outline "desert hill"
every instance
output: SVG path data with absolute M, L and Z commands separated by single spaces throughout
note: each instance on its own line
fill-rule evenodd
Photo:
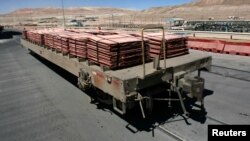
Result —
M 223 5 L 227 6 L 225 5 L 231 5 L 232 7 L 232 5 L 236 6 L 243 5 L 248 5 L 250 4 L 250 0 L 194 0 L 196 1 L 192 2 L 192 5 L 197 6 L 206 6 L 219 5 Z
M 213 17 L 216 19 L 226 19 L 230 16 L 234 16 L 243 18 L 244 19 L 250 19 L 250 0 L 194 0 L 193 2 L 177 6 L 167 7 L 157 7 L 144 10 L 143 10 L 141 14 L 150 15 L 155 15 L 163 17 L 179 17 L 187 19 L 195 19 L 204 20 Z
M 73 8 L 65 8 L 64 10 L 66 15 L 78 15 L 82 14 L 83 15 L 89 15 L 110 14 L 116 13 L 119 14 L 128 14 L 132 12 L 133 12 L 133 10 L 123 9 L 107 7 L 75 7 Z M 62 9 L 60 8 L 26 8 L 22 9 L 19 9 L 15 11 L 11 12 L 5 15 L 18 15 L 23 16 L 31 14 L 34 16 L 38 16 L 53 15 L 61 15 L 62 13 Z

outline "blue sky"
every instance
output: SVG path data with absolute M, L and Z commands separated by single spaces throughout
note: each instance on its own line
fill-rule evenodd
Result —
M 193 0 L 64 0 L 64 3 L 65 7 L 83 7 L 87 6 L 98 7 L 114 7 L 121 8 L 140 9 L 138 10 L 145 9 L 151 7 L 174 5 L 182 4 Z M 61 0 L 1 0 L 0 5 L 0 13 L 4 13 L 12 11 L 19 8 L 27 8 L 48 7 L 60 7 L 61 5 Z

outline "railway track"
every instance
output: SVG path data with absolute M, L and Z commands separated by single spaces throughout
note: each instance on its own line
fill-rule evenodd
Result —
M 208 73 L 210 73 L 223 76 L 232 78 L 241 80 L 250 82 L 250 71 L 246 71 L 232 68 L 224 67 L 222 66 L 212 65 L 212 71 Z M 186 141 L 190 140 L 186 138 L 181 136 L 181 133 L 179 133 L 175 131 L 170 129 L 166 126 L 162 125 L 159 125 L 158 128 L 159 130 L 173 138 L 174 140 L 179 141 Z M 224 122 L 210 116 L 206 116 L 206 119 L 214 122 L 219 124 L 220 125 L 229 125 L 228 123 Z
M 169 129 L 161 125 L 160 125 L 156 128 L 159 130 L 168 135 L 177 141 L 187 141 L 187 140 L 183 138 L 183 137 L 178 134 L 180 133 L 176 133 L 176 132 Z
M 177 141 L 188 141 L 190 140 L 186 138 L 182 136 L 181 137 L 181 133 L 179 133 L 169 128 L 165 125 L 166 126 L 162 125 L 158 125 L 157 127 L 156 125 L 156 128 L 172 138 Z M 230 125 L 226 123 L 215 118 L 208 116 L 206 116 L 207 119 L 214 122 L 218 123 L 220 125 Z
M 171 129 L 165 125 L 158 125 L 160 126 L 156 126 L 156 128 L 172 138 L 177 141 L 188 141 L 190 140 L 186 138 L 182 136 L 181 137 L 181 133 L 179 133 Z M 206 116 L 207 119 L 214 122 L 218 123 L 220 125 L 230 125 L 224 122 L 209 116 Z
M 221 121 L 209 116 L 206 116 L 206 118 L 213 121 L 218 123 L 222 125 L 230 125 L 226 123 L 222 121 Z
M 224 67 L 225 66 L 212 65 L 212 71 L 208 73 L 210 73 L 222 76 L 236 79 L 245 81 L 250 82 L 250 71 L 241 70 L 232 68 Z

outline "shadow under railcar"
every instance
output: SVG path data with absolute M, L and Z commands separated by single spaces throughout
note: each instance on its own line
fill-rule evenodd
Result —
M 9 39 L 16 35 L 22 35 L 22 33 L 18 31 L 12 30 L 4 30 L 0 32 L 0 39 Z
M 170 107 L 168 101 L 158 101 L 154 103 L 154 109 L 152 115 L 147 117 L 146 119 L 143 119 L 141 111 L 139 104 L 138 104 L 125 115 L 121 115 L 115 111 L 113 109 L 112 105 L 108 105 L 101 102 L 97 99 L 96 98 L 98 94 L 98 93 L 95 89 L 91 89 L 85 92 L 88 96 L 89 96 L 95 100 L 89 102 L 96 105 L 96 109 L 104 111 L 109 113 L 114 114 L 120 117 L 127 122 L 126 128 L 133 133 L 142 132 L 140 131 L 152 132 L 152 135 L 157 126 L 165 124 L 182 120 L 188 125 L 189 125 L 188 119 L 194 120 L 203 124 L 204 123 L 206 122 L 206 111 L 202 110 L 194 110 L 193 107 L 197 105 L 193 102 L 197 101 L 192 99 L 187 99 L 185 103 L 187 110 L 191 115 L 188 117 L 183 116 L 183 112 L 180 104 L 178 101 L 174 102 L 173 101 Z M 56 73 L 63 78 L 72 84 L 76 87 L 78 87 L 77 84 L 78 78 L 74 75 L 70 73 L 62 68 L 52 63 L 36 54 L 32 52 L 30 52 L 31 55 L 45 65 Z M 204 97 L 209 96 L 213 94 L 213 91 L 209 90 L 205 90 L 204 93 Z M 179 118 L 177 119 L 176 117 L 181 117 L 181 119 Z

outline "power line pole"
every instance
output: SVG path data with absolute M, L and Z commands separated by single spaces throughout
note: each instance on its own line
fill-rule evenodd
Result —
M 64 4 L 63 0 L 61 0 L 62 7 L 63 17 L 63 27 L 65 30 L 65 24 L 66 26 L 65 21 L 65 15 L 64 8 Z

